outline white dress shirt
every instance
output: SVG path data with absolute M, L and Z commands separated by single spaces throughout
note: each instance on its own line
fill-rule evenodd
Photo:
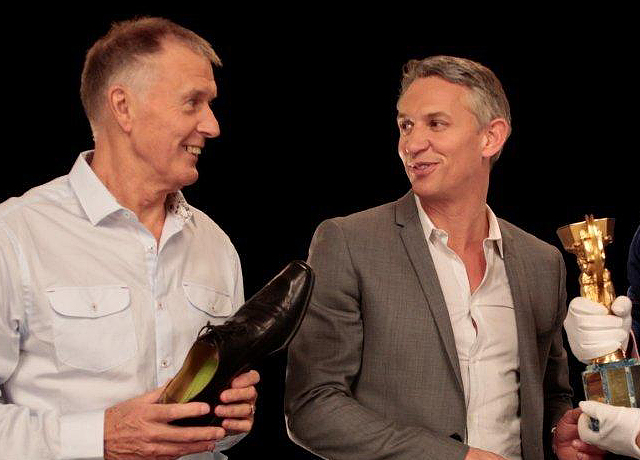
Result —
M 466 443 L 470 446 L 496 453 L 508 459 L 521 459 L 519 400 L 519 362 L 514 308 L 503 259 L 501 234 L 496 217 L 487 205 L 489 235 L 483 242 L 486 269 L 482 281 L 475 291 L 471 293 L 465 265 L 458 255 L 447 246 L 448 235 L 444 230 L 436 229 L 415 196 L 421 222 L 449 313 L 457 350 L 467 407 L 467 422 Z
M 226 234 L 204 214 L 188 205 L 180 192 L 167 197 L 167 213 L 159 244 L 131 211 L 120 206 L 89 167 L 91 152 L 80 154 L 70 173 L 0 204 L 0 383 L 5 403 L 0 405 L 0 459 L 102 458 L 104 409 L 164 384 L 177 373 L 198 332 L 205 323 L 222 324 L 244 301 L 239 257 Z M 198 454 L 189 458 L 227 458 L 218 451 L 236 443 L 241 436 L 230 436 L 219 443 L 215 453 Z

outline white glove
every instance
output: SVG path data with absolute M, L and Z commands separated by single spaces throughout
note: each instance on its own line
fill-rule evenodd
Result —
M 564 324 L 571 350 L 578 360 L 588 364 L 591 360 L 615 351 L 620 348 L 626 351 L 629 339 L 631 323 L 631 300 L 625 296 L 619 296 L 614 301 L 611 307 L 614 315 L 609 315 L 605 306 L 592 301 L 584 297 L 576 297 L 570 302 L 568 312 Z
M 579 436 L 583 441 L 614 453 L 640 459 L 640 449 L 636 443 L 636 438 L 640 430 L 640 408 L 632 408 L 613 406 L 594 401 L 582 401 L 578 404 L 583 411 L 578 421 Z M 599 432 L 594 432 L 589 427 L 589 417 L 597 418 L 599 422 Z

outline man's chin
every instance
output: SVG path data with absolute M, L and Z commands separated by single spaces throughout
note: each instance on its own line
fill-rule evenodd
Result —
M 194 168 L 193 170 L 179 178 L 176 182 L 175 192 L 187 186 L 194 184 L 197 180 L 199 176 L 198 172 Z
M 434 192 L 433 188 L 428 186 L 421 181 L 414 181 L 411 185 L 413 193 L 422 199 L 428 199 L 433 196 Z

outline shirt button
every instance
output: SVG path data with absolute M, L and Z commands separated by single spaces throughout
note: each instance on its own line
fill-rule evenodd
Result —
M 158 310 L 162 310 L 163 309 L 163 305 L 160 301 L 156 301 L 156 306 Z
M 153 253 L 155 248 L 153 248 L 155 247 L 151 245 L 147 247 L 147 252 L 152 253 Z
M 167 359 L 163 359 L 160 363 L 161 367 L 164 368 L 168 367 L 169 363 Z
M 95 311 L 93 312 L 97 311 L 97 307 L 95 303 L 94 302 L 91 306 L 92 311 Z

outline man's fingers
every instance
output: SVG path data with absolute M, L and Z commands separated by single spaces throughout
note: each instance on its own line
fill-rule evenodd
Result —
M 245 419 L 224 419 L 222 425 L 226 431 L 233 433 L 241 433 L 248 432 L 251 430 L 253 423 L 251 420 Z
M 560 422 L 575 425 L 573 424 L 577 424 L 579 418 L 581 413 L 582 413 L 582 409 L 580 407 L 568 410 L 567 410 L 560 420 Z
M 225 404 L 237 402 L 254 402 L 257 397 L 257 392 L 255 387 L 251 386 L 246 388 L 236 388 L 228 389 L 222 392 L 220 396 L 220 401 Z
M 215 409 L 215 413 L 218 417 L 227 418 L 246 418 L 251 416 L 254 412 L 254 405 L 246 403 L 244 404 L 218 405 Z
M 607 452 L 593 445 L 583 441 L 579 439 L 575 439 L 577 440 L 572 441 L 572 446 L 576 451 L 591 455 L 603 455 Z
M 217 426 L 191 427 L 183 427 L 159 424 L 150 439 L 155 442 L 164 443 L 162 442 L 177 443 L 188 443 L 206 441 L 210 442 L 220 440 L 226 435 L 226 431 L 222 428 Z
M 580 452 L 579 452 L 577 453 L 576 454 L 576 459 L 579 460 L 603 460 L 604 457 L 603 454 L 588 454 Z
M 153 420 L 164 422 L 167 422 L 183 418 L 200 416 L 209 413 L 210 409 L 208 404 L 201 402 L 189 402 L 191 403 L 178 404 L 180 403 L 172 404 L 156 404 L 152 406 L 154 413 Z
M 247 372 L 239 375 L 231 381 L 231 388 L 241 388 L 253 386 L 260 382 L 260 376 L 258 372 L 254 370 L 251 370 Z

